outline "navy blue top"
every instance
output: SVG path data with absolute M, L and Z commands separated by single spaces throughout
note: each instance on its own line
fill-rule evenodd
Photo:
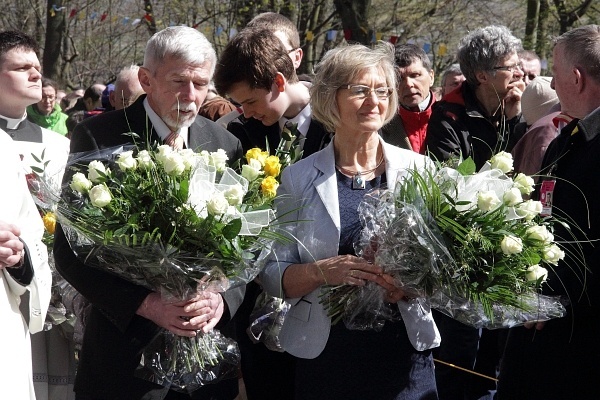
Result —
M 353 178 L 348 177 L 337 170 L 338 199 L 341 229 L 338 255 L 345 255 L 347 254 L 356 255 L 354 245 L 360 237 L 362 227 L 357 210 L 360 203 L 368 192 L 372 189 L 379 188 L 381 185 L 386 183 L 386 178 L 385 173 L 369 181 L 365 181 L 365 190 L 352 189 L 352 182 Z

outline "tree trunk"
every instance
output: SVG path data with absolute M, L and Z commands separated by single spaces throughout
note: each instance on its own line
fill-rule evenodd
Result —
M 65 30 L 66 21 L 64 9 L 60 11 L 55 11 L 63 6 L 63 0 L 48 0 L 46 14 L 46 33 L 43 56 L 43 75 L 48 78 L 55 80 L 62 84 L 61 67 L 60 69 L 61 55 L 61 47 Z
M 526 26 L 525 29 L 525 37 L 523 41 L 523 48 L 530 50 L 536 47 L 537 39 L 537 32 L 539 16 L 540 4 L 540 0 L 528 0 L 527 3 Z
M 549 0 L 541 0 L 540 3 L 539 17 L 537 39 L 535 50 L 539 57 L 543 60 L 547 60 L 549 53 L 550 45 L 549 41 L 550 41 L 548 30 L 549 19 L 550 15 L 550 9 Z
M 349 42 L 356 42 L 368 45 L 371 43 L 372 33 L 369 28 L 368 22 L 369 18 L 369 11 L 371 4 L 371 0 L 334 0 L 335 7 L 337 12 L 340 17 L 344 34 Z

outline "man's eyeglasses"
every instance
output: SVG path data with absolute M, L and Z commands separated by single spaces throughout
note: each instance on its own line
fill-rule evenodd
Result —
M 521 63 L 517 63 L 512 65 L 506 66 L 497 66 L 492 68 L 492 70 L 498 70 L 507 71 L 513 73 L 517 70 L 517 69 L 522 71 L 523 67 Z
M 377 98 L 381 100 L 385 100 L 393 93 L 394 89 L 390 87 L 381 87 L 373 88 L 363 85 L 348 84 L 341 87 L 343 89 L 348 89 L 352 97 L 363 99 L 367 98 L 373 91 Z

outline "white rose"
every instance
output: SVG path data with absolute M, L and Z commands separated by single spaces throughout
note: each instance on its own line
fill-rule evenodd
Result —
M 199 157 L 203 160 L 206 165 L 211 165 L 211 159 L 210 154 L 208 151 L 204 150 L 199 153 L 198 152 Z
M 242 176 L 249 181 L 253 181 L 259 177 L 262 173 L 262 166 L 259 160 L 254 159 L 250 159 L 248 164 L 242 165 Z
M 164 164 L 166 160 L 167 156 L 173 153 L 173 149 L 171 146 L 167 145 L 159 145 L 157 149 L 158 151 L 156 155 L 157 160 L 160 162 Z
M 521 192 L 518 188 L 514 187 L 504 193 L 503 198 L 504 203 L 508 206 L 514 206 L 522 202 L 523 202 Z
M 522 194 L 527 195 L 533 192 L 535 182 L 533 178 L 522 173 L 520 173 L 513 179 L 514 187 L 518 188 Z
M 88 179 L 93 182 L 97 183 L 101 181 L 102 177 L 99 173 L 100 172 L 104 174 L 107 174 L 107 170 L 105 166 L 102 162 L 95 160 L 88 165 Z
M 245 194 L 242 185 L 238 184 L 232 186 L 223 193 L 229 204 L 233 206 L 241 204 L 244 196 Z
M 546 226 L 538 225 L 534 225 L 536 226 L 529 227 L 526 231 L 528 238 L 539 241 L 543 242 L 545 244 L 550 244 L 554 239 L 553 234 L 548 230 Z
M 513 170 L 513 159 L 511 154 L 507 152 L 499 152 L 490 159 L 490 163 L 492 168 L 501 170 L 503 173 L 507 173 Z
M 136 168 L 137 164 L 137 160 L 133 157 L 133 151 L 126 151 L 119 154 L 119 155 L 116 162 L 118 166 L 119 166 L 121 170 L 125 170 L 132 169 Z
M 207 203 L 207 207 L 208 213 L 215 216 L 219 216 L 224 214 L 228 211 L 229 204 L 226 198 L 222 194 L 217 192 Z
M 537 264 L 531 266 L 527 269 L 526 278 L 529 281 L 537 281 L 541 278 L 541 282 L 545 282 L 547 278 L 548 274 L 548 273 L 547 269 Z
M 532 200 L 528 200 L 518 205 L 517 210 L 517 214 L 522 217 L 527 221 L 529 221 L 536 217 L 542 210 L 542 202 Z
M 212 165 L 217 168 L 218 171 L 222 171 L 226 168 L 227 164 L 226 163 L 228 159 L 228 157 L 226 153 L 223 149 L 219 149 L 215 152 L 210 153 L 210 155 L 211 165 Z
M 493 210 L 497 208 L 501 203 L 499 199 L 494 191 L 483 191 L 478 193 L 477 200 L 477 207 L 481 210 L 485 212 Z
M 185 165 L 183 161 L 183 157 L 176 152 L 172 152 L 166 156 L 163 162 L 164 169 L 167 174 L 177 176 L 182 174 L 185 170 Z
M 552 244 L 548 246 L 543 250 L 543 259 L 547 262 L 554 265 L 557 265 L 559 260 L 562 260 L 565 256 L 565 255 L 564 251 L 559 248 L 556 244 Z
M 196 153 L 191 149 L 183 149 L 179 151 L 179 153 L 183 160 L 186 169 L 191 169 L 196 166 L 197 163 L 199 158 L 198 154 Z
M 154 163 L 149 152 L 147 150 L 143 150 L 138 153 L 137 160 L 139 167 L 147 170 L 152 168 L 154 167 Z
M 92 182 L 86 178 L 84 174 L 79 172 L 73 175 L 70 185 L 71 189 L 78 192 L 82 194 L 86 193 L 92 186 Z
M 105 184 L 100 184 L 90 188 L 89 195 L 91 202 L 95 207 L 102 208 L 109 204 L 112 200 L 112 196 L 108 188 Z
M 503 253 L 507 255 L 516 254 L 520 253 L 523 249 L 522 241 L 520 238 L 513 236 L 505 236 L 501 242 L 501 249 Z

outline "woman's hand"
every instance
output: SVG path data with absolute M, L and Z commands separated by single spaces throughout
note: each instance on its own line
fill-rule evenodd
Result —
M 508 91 L 506 95 L 503 100 L 504 100 L 505 116 L 506 114 L 507 119 L 511 119 L 520 114 L 521 112 L 521 98 L 526 85 L 522 80 L 511 83 L 508 87 Z
M 385 300 L 389 302 L 396 302 L 404 297 L 404 292 L 394 284 L 394 280 L 389 274 L 384 274 L 382 268 L 363 259 L 352 255 L 341 255 L 328 258 L 311 263 L 290 265 L 285 271 L 283 280 L 285 295 L 291 298 L 301 297 L 324 285 L 347 285 L 364 286 L 369 280 L 383 287 L 386 293 Z
M 378 283 L 381 279 L 383 271 L 380 267 L 370 263 L 363 259 L 352 255 L 342 255 L 329 258 L 315 262 L 316 267 L 320 273 L 322 278 L 321 284 L 328 285 L 339 285 L 346 284 L 360 286 L 364 286 L 368 280 Z
M 382 274 L 381 276 L 383 283 L 378 283 L 385 289 L 384 300 L 389 303 L 395 303 L 405 298 L 405 294 L 403 290 L 397 286 L 396 286 L 394 278 L 388 274 Z

